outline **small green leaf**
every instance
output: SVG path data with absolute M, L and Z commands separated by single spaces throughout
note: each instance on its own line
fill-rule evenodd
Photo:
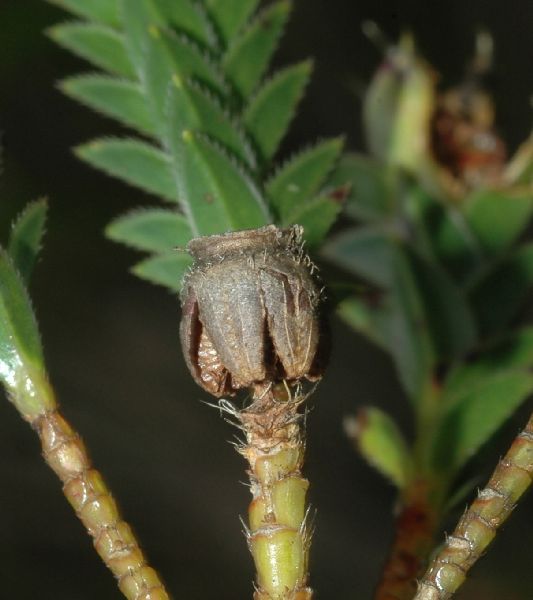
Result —
M 169 158 L 160 150 L 150 144 L 133 139 L 98 139 L 76 148 L 76 154 L 91 165 L 134 186 L 173 202 L 177 201 L 175 184 L 173 178 Z
M 392 177 L 392 171 L 387 169 L 382 165 L 366 156 L 352 153 L 342 156 L 330 179 L 331 183 L 341 185 L 350 184 L 350 192 L 346 204 L 346 213 L 354 219 L 364 221 L 376 221 L 393 214 L 396 209 L 396 202 L 391 183 Z
M 184 214 L 188 217 L 195 235 L 205 235 L 262 226 L 269 221 L 268 210 L 259 190 L 247 172 L 221 148 L 201 134 L 188 130 L 183 126 L 182 115 L 177 97 L 178 91 L 174 85 L 170 90 L 169 99 L 168 129 L 170 137 L 166 142 L 173 159 L 173 172 Z
M 325 181 L 340 153 L 343 145 L 343 139 L 335 138 L 323 142 L 299 154 L 283 166 L 266 185 L 267 193 L 271 200 L 283 223 L 294 222 L 291 216 L 297 211 L 302 211 L 311 198 L 318 192 Z
M 322 241 L 333 224 L 336 220 L 342 208 L 342 203 L 335 198 L 335 191 L 323 194 L 311 199 L 304 204 L 297 207 L 289 214 L 286 217 L 282 223 L 283 226 L 294 224 L 298 224 L 304 226 L 304 239 L 311 248 L 317 247 Z
M 117 0 L 49 0 L 47 1 L 77 16 L 86 18 L 89 20 L 112 26 L 117 26 L 120 21 L 119 5 Z
M 464 213 L 470 228 L 473 232 L 487 256 L 496 256 L 506 250 L 516 239 L 525 228 L 533 211 L 533 194 L 529 192 L 512 193 L 493 190 L 485 190 L 472 193 L 465 201 Z
M 71 77 L 61 83 L 61 90 L 66 94 L 98 112 L 115 119 L 143 134 L 153 135 L 155 128 L 147 106 L 147 101 L 140 86 L 136 83 L 103 75 L 90 74 Z
M 491 335 L 500 331 L 510 323 L 527 299 L 527 292 L 533 288 L 533 242 L 518 248 L 497 264 L 470 290 L 470 300 L 477 317 L 480 329 L 485 335 Z
M 230 45 L 226 54 L 223 59 L 224 70 L 230 80 L 243 99 L 247 99 L 255 89 L 268 67 L 270 61 L 289 16 L 290 4 L 287 0 L 282 0 L 269 6 L 259 13 L 252 22 Z
M 300 101 L 311 74 L 312 66 L 311 61 L 305 61 L 279 71 L 270 79 L 263 84 L 250 100 L 245 109 L 243 120 L 251 137 L 254 141 L 262 158 L 267 162 L 274 155 L 294 115 L 297 106 Z
M 157 255 L 144 260 L 136 265 L 131 269 L 132 273 L 141 278 L 168 288 L 174 292 L 179 292 L 181 288 L 181 283 L 185 274 L 190 267 L 192 263 L 191 257 L 183 252 L 175 251 L 175 252 Z
M 225 46 L 228 46 L 250 17 L 259 3 L 259 0 L 207 0 L 206 4 L 209 14 L 213 20 L 217 29 L 222 36 Z
M 185 33 L 193 39 L 198 41 L 207 46 L 212 42 L 208 26 L 203 16 L 200 8 L 191 0 L 150 0 L 160 13 L 163 21 L 161 25 L 170 25 L 180 31 Z
M 100 68 L 125 77 L 133 77 L 135 73 L 127 53 L 123 35 L 112 28 L 100 24 L 71 22 L 57 25 L 48 30 L 49 35 L 55 42 Z
M 436 437 L 433 453 L 436 467 L 452 474 L 462 467 L 467 460 L 493 435 L 533 391 L 533 374 L 524 370 L 508 370 L 485 377 L 480 385 L 466 390 L 464 394 L 457 399 L 443 419 Z
M 138 249 L 151 252 L 167 252 L 178 247 L 185 246 L 193 236 L 187 221 L 183 215 L 174 211 L 155 208 L 138 209 L 121 216 L 110 223 L 106 229 L 106 235 L 112 239 Z
M 369 407 L 360 410 L 356 418 L 345 419 L 345 429 L 348 435 L 357 445 L 359 451 L 366 460 L 370 464 L 397 487 L 402 490 L 410 481 L 413 469 L 412 460 L 406 442 L 396 424 L 386 413 L 374 407 Z
M 256 166 L 255 157 L 251 148 L 247 142 L 244 134 L 230 116 L 220 105 L 215 98 L 193 82 L 184 82 L 174 76 L 173 83 L 175 87 L 173 97 L 176 104 L 175 110 L 179 111 L 180 119 L 185 129 L 191 129 L 203 133 L 216 140 L 228 149 L 240 160 L 252 169 Z
M 13 224 L 8 245 L 8 252 L 14 264 L 25 283 L 28 283 L 32 270 L 38 254 L 41 248 L 42 238 L 44 234 L 47 210 L 48 208 L 46 200 L 42 199 L 28 204 L 18 218 Z

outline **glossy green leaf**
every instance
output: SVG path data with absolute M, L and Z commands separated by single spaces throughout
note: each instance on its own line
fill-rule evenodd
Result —
M 342 149 L 343 143 L 342 139 L 335 138 L 323 142 L 297 155 L 276 172 L 274 176 L 268 181 L 266 187 L 267 193 L 272 203 L 283 222 L 294 222 L 292 215 L 296 212 L 301 212 L 313 196 L 318 192 L 325 182 L 335 163 Z
M 259 4 L 259 0 L 206 0 L 206 6 L 209 14 L 214 22 L 216 28 L 222 37 L 225 46 L 229 45 L 230 43 L 246 23 Z
M 465 201 L 465 216 L 470 227 L 487 256 L 496 256 L 506 250 L 517 238 L 527 225 L 533 211 L 533 192 L 510 192 L 491 190 L 487 190 L 472 193 Z
M 98 139 L 76 148 L 76 154 L 81 158 L 93 166 L 132 185 L 171 201 L 177 201 L 175 184 L 173 178 L 169 159 L 162 151 L 147 143 L 133 139 L 113 139 Z
M 246 140 L 244 133 L 240 130 L 239 126 L 220 105 L 214 97 L 192 82 L 187 83 L 174 76 L 172 84 L 174 86 L 173 99 L 176 104 L 175 109 L 180 115 L 180 121 L 185 129 L 191 129 L 203 133 L 216 140 L 230 151 L 252 170 L 256 166 L 255 157 L 251 147 Z
M 269 6 L 259 13 L 248 27 L 237 37 L 230 44 L 227 52 L 223 59 L 224 70 L 229 79 L 243 99 L 247 99 L 255 89 L 266 71 L 288 18 L 291 4 L 286 0 L 282 0 Z
M 8 252 L 16 268 L 24 281 L 28 283 L 31 274 L 37 257 L 40 250 L 45 229 L 46 218 L 48 206 L 46 200 L 42 199 L 28 204 L 13 224 L 10 235 L 8 245 Z
M 375 161 L 363 155 L 352 153 L 342 156 L 333 172 L 330 180 L 333 185 L 339 185 L 350 184 L 350 192 L 346 204 L 346 213 L 355 219 L 363 221 L 375 221 L 392 214 L 396 208 L 396 202 L 392 184 L 393 174 L 382 165 Z
M 347 433 L 356 443 L 359 451 L 365 460 L 400 489 L 404 488 L 411 478 L 413 469 L 411 457 L 406 442 L 396 424 L 391 417 L 376 407 L 369 407 L 360 410 L 356 418 L 345 419 L 345 429 Z
M 263 84 L 250 100 L 245 109 L 243 119 L 249 133 L 255 143 L 262 158 L 267 161 L 274 155 L 289 126 L 310 77 L 312 66 L 311 61 L 305 61 L 279 71 L 270 79 Z
M 87 60 L 96 66 L 113 73 L 126 77 L 134 77 L 134 71 L 125 47 L 125 41 L 123 35 L 117 31 L 107 26 L 91 23 L 71 22 L 57 25 L 48 30 L 49 35 L 55 42 L 81 57 Z
M 183 215 L 175 211 L 156 208 L 147 208 L 145 209 L 138 209 L 121 216 L 110 223 L 106 229 L 106 235 L 112 239 L 138 249 L 153 252 L 167 252 L 178 247 L 184 247 L 193 236 L 187 221 Z
M 75 15 L 94 21 L 112 26 L 117 26 L 120 21 L 119 5 L 118 0 L 49 0 L 47 1 Z
M 533 374 L 528 370 L 506 370 L 487 376 L 480 385 L 473 388 L 467 388 L 464 394 L 458 398 L 444 417 L 435 440 L 434 453 L 434 463 L 436 467 L 450 473 L 457 471 L 493 435 L 533 391 Z
M 283 227 L 293 224 L 298 224 L 304 227 L 304 239 L 311 248 L 317 247 L 323 240 L 331 227 L 336 220 L 342 208 L 342 204 L 335 198 L 335 191 L 329 193 L 325 193 L 309 200 L 304 204 L 297 207 L 286 216 L 282 223 Z
M 181 288 L 181 283 L 185 274 L 192 264 L 192 259 L 189 255 L 179 251 L 157 255 L 144 260 L 136 265 L 131 269 L 132 273 L 139 277 L 168 288 L 175 292 L 179 292 Z
M 528 298 L 527 294 L 533 287 L 533 244 L 530 243 L 516 249 L 503 260 L 492 268 L 470 291 L 470 300 L 477 316 L 480 329 L 485 335 L 497 333 L 507 326 L 512 320 Z
M 140 86 L 136 83 L 103 75 L 90 74 L 71 77 L 61 82 L 61 89 L 66 94 L 98 112 L 115 119 L 124 124 L 144 134 L 153 135 L 155 131 L 153 121 L 147 106 L 147 101 Z

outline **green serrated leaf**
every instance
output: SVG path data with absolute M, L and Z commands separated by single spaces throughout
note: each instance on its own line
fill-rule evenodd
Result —
M 230 45 L 222 63 L 225 73 L 237 91 L 243 99 L 247 99 L 255 89 L 268 67 L 270 61 L 289 16 L 290 4 L 287 0 L 282 0 L 271 5 L 258 14 L 252 22 Z
M 154 135 L 155 129 L 152 118 L 148 109 L 146 99 L 139 84 L 129 81 L 102 75 L 90 74 L 71 77 L 61 82 L 61 89 L 66 94 L 98 112 L 113 118 L 143 134 Z
M 8 252 L 16 268 L 25 282 L 28 283 L 32 270 L 38 254 L 41 248 L 42 239 L 45 229 L 46 216 L 48 207 L 45 199 L 42 199 L 28 204 L 13 224 L 10 235 L 8 245 Z
M 528 292 L 533 288 L 533 242 L 516 249 L 502 261 L 493 267 L 470 291 L 470 300 L 477 317 L 480 329 L 484 335 L 492 335 L 499 332 L 509 324 L 526 301 Z
M 86 144 L 76 147 L 76 154 L 91 165 L 134 186 L 173 202 L 177 202 L 176 189 L 172 174 L 169 158 L 159 149 L 149 144 L 138 140 L 127 139 L 98 139 Z
M 53 408 L 54 404 L 53 394 L 46 382 L 42 346 L 35 317 L 27 291 L 9 256 L 4 250 L 0 248 L 0 380 L 5 387 L 11 399 L 24 417 L 31 421 L 45 410 Z
M 343 139 L 335 138 L 323 142 L 297 155 L 283 166 L 266 185 L 267 194 L 280 217 L 283 223 L 289 222 L 295 212 L 303 210 L 311 198 L 320 190 L 339 155 L 343 145 Z
M 293 224 L 298 224 L 304 227 L 304 239 L 311 248 L 317 247 L 323 240 L 331 227 L 336 220 L 342 208 L 342 204 L 335 196 L 335 190 L 329 193 L 325 193 L 314 198 L 296 208 L 283 220 L 282 225 L 285 226 Z
M 206 0 L 206 4 L 208 12 L 212 19 L 226 46 L 231 42 L 248 20 L 259 4 L 259 0 Z
M 184 276 L 192 264 L 192 258 L 183 252 L 175 251 L 175 252 L 157 255 L 144 260 L 136 265 L 131 269 L 132 273 L 141 278 L 168 288 L 174 292 L 179 292 L 181 288 L 181 283 Z
M 210 45 L 212 41 L 207 23 L 204 18 L 201 10 L 195 3 L 190 0 L 146 0 L 151 2 L 162 18 L 161 26 L 168 24 L 180 31 L 185 33 L 191 38 L 200 42 L 205 45 Z
M 120 23 L 119 4 L 117 0 L 49 0 L 47 1 L 77 16 L 86 18 L 90 20 L 112 26 L 116 26 Z
M 331 185 L 341 185 L 350 184 L 350 193 L 347 198 L 346 207 L 346 213 L 354 219 L 371 222 L 379 220 L 393 214 L 396 209 L 396 202 L 392 184 L 393 175 L 392 171 L 375 161 L 363 155 L 351 153 L 341 157 L 330 178 Z
M 240 160 L 253 170 L 256 166 L 255 157 L 251 148 L 245 139 L 244 133 L 239 130 L 238 126 L 221 106 L 215 98 L 193 82 L 187 83 L 174 76 L 173 83 L 175 88 L 173 97 L 176 104 L 175 110 L 179 112 L 182 125 L 185 129 L 191 129 L 203 133 L 216 140 L 228 149 Z
M 274 155 L 293 117 L 298 104 L 311 75 L 312 61 L 305 61 L 279 71 L 270 79 L 263 84 L 250 100 L 245 109 L 243 120 L 251 137 L 254 141 L 262 158 L 267 161 Z
M 55 42 L 100 68 L 128 78 L 133 77 L 135 73 L 126 50 L 124 37 L 121 33 L 107 26 L 91 23 L 72 22 L 56 25 L 48 30 L 49 35 Z
M 106 235 L 112 239 L 138 249 L 151 252 L 168 252 L 178 247 L 184 247 L 193 236 L 188 223 L 183 215 L 174 211 L 155 208 L 147 208 L 145 209 L 138 209 L 121 216 L 110 223 L 106 229 Z
M 508 370 L 486 377 L 479 386 L 467 390 L 463 396 L 459 397 L 442 420 L 433 450 L 433 461 L 437 468 L 452 474 L 462 467 L 465 463 L 503 424 L 533 391 L 533 374 L 524 370 Z
M 496 256 L 506 250 L 526 227 L 533 211 L 533 195 L 530 191 L 513 193 L 494 190 L 484 190 L 473 193 L 465 199 L 464 213 L 470 228 L 478 240 L 483 250 L 487 256 Z
M 359 451 L 366 460 L 385 477 L 391 481 L 398 489 L 403 489 L 410 481 L 413 470 L 412 460 L 406 443 L 403 436 L 395 423 L 388 414 L 374 407 L 368 407 L 359 411 L 356 419 L 345 419 L 345 428 L 349 437 L 353 438 L 357 445 Z
M 170 90 L 169 99 L 168 128 L 170 137 L 165 141 L 173 158 L 173 172 L 183 210 L 187 216 L 195 235 L 206 235 L 228 231 L 259 227 L 269 222 L 268 210 L 259 190 L 247 172 L 221 148 L 201 134 L 184 128 L 177 96 L 178 90 L 174 85 Z

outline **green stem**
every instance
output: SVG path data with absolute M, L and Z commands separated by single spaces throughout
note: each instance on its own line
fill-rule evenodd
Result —
M 308 557 L 311 534 L 307 523 L 306 496 L 309 483 L 301 474 L 304 451 L 304 441 L 301 423 L 303 417 L 297 410 L 306 397 L 297 393 L 293 396 L 286 386 L 280 385 L 272 387 L 257 389 L 251 406 L 237 414 L 246 436 L 246 443 L 240 450 L 250 464 L 249 473 L 253 498 L 249 508 L 249 529 L 247 533 L 248 543 L 255 563 L 257 575 L 255 600 L 311 600 L 313 591 L 307 586 L 308 576 Z
M 466 574 L 486 549 L 494 538 L 499 527 L 508 518 L 517 502 L 532 483 L 533 475 L 533 414 L 523 431 L 518 435 L 504 458 L 500 461 L 486 487 L 478 493 L 478 497 L 462 517 L 452 535 L 447 537 L 444 547 L 435 558 L 424 576 L 414 600 L 449 600 L 464 581 Z

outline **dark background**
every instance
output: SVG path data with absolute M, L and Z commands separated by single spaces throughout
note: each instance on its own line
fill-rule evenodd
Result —
M 176 599 L 250 599 L 252 568 L 237 516 L 245 514 L 249 493 L 245 485 L 244 462 L 227 442 L 234 433 L 213 409 L 200 402 L 207 399 L 186 374 L 177 339 L 178 299 L 127 274 L 137 255 L 104 239 L 102 229 L 111 218 L 127 209 L 156 201 L 79 163 L 68 149 L 96 135 L 121 132 L 116 126 L 63 97 L 54 87 L 56 80 L 89 67 L 56 47 L 43 35 L 43 29 L 67 17 L 55 8 L 37 0 L 0 0 L 0 125 L 4 145 L 3 175 L 0 181 L 0 239 L 5 239 L 9 222 L 29 200 L 48 194 L 51 208 L 45 248 L 31 290 L 42 331 L 50 374 L 67 416 L 84 436 L 97 466 L 105 473 L 128 518 L 134 524 L 153 563 L 160 569 Z M 353 91 L 369 78 L 381 55 L 360 33 L 361 19 L 374 18 L 393 40 L 405 25 L 412 28 L 423 52 L 448 82 L 460 77 L 478 25 L 485 25 L 493 32 L 496 44 L 495 90 L 498 100 L 500 127 L 512 148 L 528 135 L 533 121 L 528 97 L 533 89 L 533 4 L 532 0 L 408 1 L 299 0 L 276 61 L 281 65 L 312 55 L 318 68 L 282 155 L 319 137 L 347 132 L 349 146 L 362 150 L 359 100 Z M 358 458 L 342 434 L 341 418 L 363 404 L 376 404 L 391 412 L 409 432 L 409 413 L 388 359 L 344 326 L 335 321 L 333 355 L 328 374 L 315 397 L 309 423 L 307 474 L 312 482 L 311 500 L 318 509 L 311 570 L 318 598 L 336 600 L 369 598 L 390 540 L 394 490 Z M 121 596 L 61 494 L 58 481 L 40 458 L 37 438 L 8 402 L 0 402 L 0 599 L 117 599 Z M 531 496 L 519 508 L 487 556 L 474 571 L 458 598 L 474 600 L 524 600 L 533 598 L 533 502 Z M 470 469 L 484 478 L 526 418 L 527 406 L 497 437 Z

